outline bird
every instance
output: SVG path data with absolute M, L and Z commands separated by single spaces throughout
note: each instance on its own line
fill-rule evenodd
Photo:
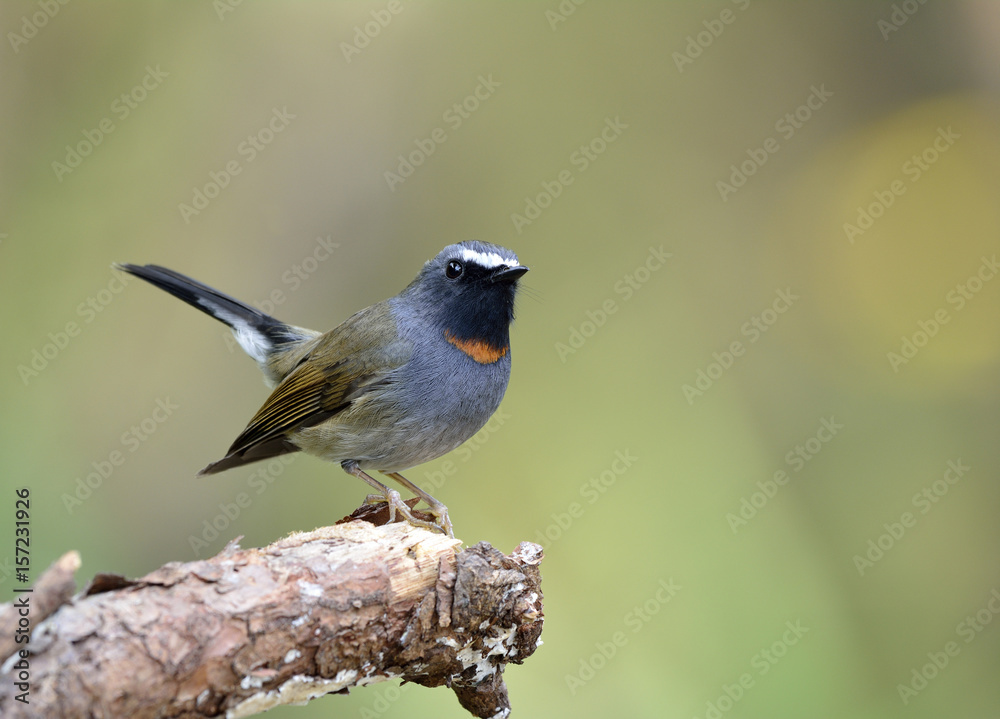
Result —
M 192 278 L 158 265 L 115 264 L 116 268 L 144 280 L 228 325 L 241 348 L 256 362 L 272 392 L 222 458 L 207 465 L 198 475 L 208 475 L 299 450 L 341 465 L 343 470 L 365 482 L 378 493 L 367 496 L 366 503 L 387 502 L 391 523 L 398 513 L 412 525 L 455 536 L 446 506 L 400 473 L 454 450 L 483 427 L 498 408 L 507 388 L 511 367 L 510 334 L 519 279 L 528 271 L 514 252 L 496 244 L 474 240 L 448 245 L 424 264 L 414 280 L 396 295 L 359 311 L 325 333 L 285 323 Z M 396 490 L 368 474 L 374 469 L 424 500 L 434 521 L 417 518 Z

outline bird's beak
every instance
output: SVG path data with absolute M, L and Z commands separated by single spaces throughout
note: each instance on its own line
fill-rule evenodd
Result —
M 501 282 L 509 284 L 514 282 L 530 269 L 527 267 L 518 265 L 513 267 L 503 266 L 498 267 L 489 277 L 491 283 Z

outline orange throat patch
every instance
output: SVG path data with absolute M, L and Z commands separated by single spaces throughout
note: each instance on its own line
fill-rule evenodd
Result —
M 508 347 L 497 348 L 482 340 L 461 340 L 457 338 L 446 329 L 444 335 L 447 341 L 476 362 L 482 364 L 491 364 L 497 361 L 507 354 Z

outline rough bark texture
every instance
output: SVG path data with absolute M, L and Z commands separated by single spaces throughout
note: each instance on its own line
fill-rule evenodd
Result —
M 0 668 L 0 715 L 7 717 L 247 717 L 277 705 L 302 702 L 326 694 L 397 677 L 427 686 L 450 685 L 464 707 L 477 717 L 507 716 L 509 704 L 502 674 L 507 662 L 520 663 L 538 647 L 543 624 L 539 566 L 542 548 L 525 541 L 508 557 L 484 543 L 460 551 L 458 541 L 399 522 L 377 527 L 360 520 L 293 535 L 262 549 L 240 549 L 234 543 L 209 560 L 169 564 L 135 581 L 112 575 L 98 575 L 86 590 L 70 600 L 64 573 L 78 558 L 60 560 L 53 568 L 61 577 L 40 580 L 30 601 L 63 604 L 43 622 L 32 606 L 28 705 L 17 701 L 16 651 Z M 0 611 L 0 627 L 13 610 L 6 604 Z

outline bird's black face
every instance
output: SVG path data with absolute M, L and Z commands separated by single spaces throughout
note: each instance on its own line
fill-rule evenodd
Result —
M 506 248 L 484 242 L 470 241 L 448 246 L 425 266 L 411 287 L 420 289 L 421 299 L 431 307 L 452 342 L 478 343 L 504 353 L 509 343 L 509 327 L 514 315 L 514 301 L 518 279 L 529 269 L 520 265 L 516 255 Z

